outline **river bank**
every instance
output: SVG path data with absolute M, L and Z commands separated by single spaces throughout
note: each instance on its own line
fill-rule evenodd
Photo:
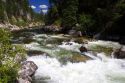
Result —
M 0 28 L 9 29 L 7 30 L 14 31 L 18 31 L 26 29 L 34 28 L 39 26 L 43 26 L 45 24 L 38 22 L 32 22 L 30 23 L 26 24 L 28 25 L 23 26 L 19 26 L 8 23 L 3 23 L 5 24 L 1 23 L 0 24 Z
M 109 34 L 106 32 L 95 34 L 97 35 L 92 34 L 90 35 L 89 33 L 81 32 L 83 31 L 72 30 L 66 31 L 68 32 L 63 31 L 63 28 L 61 27 L 55 26 L 57 25 L 52 25 L 48 26 L 43 24 L 44 23 L 37 22 L 33 22 L 31 23 L 30 23 L 26 26 L 19 26 L 6 23 L 7 24 L 0 24 L 0 28 L 4 28 L 10 30 L 11 32 L 15 32 L 19 33 L 17 32 L 28 31 L 40 33 L 42 32 L 43 34 L 43 32 L 46 33 L 56 33 L 67 34 L 78 37 L 80 36 L 84 36 L 89 37 L 93 39 L 100 40 L 113 41 L 118 42 L 122 44 L 125 44 L 125 36 L 123 35 L 118 36 L 120 35 L 113 35 Z

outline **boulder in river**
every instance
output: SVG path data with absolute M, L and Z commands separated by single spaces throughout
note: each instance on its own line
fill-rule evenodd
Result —
M 37 69 L 39 68 L 37 66 L 34 62 L 30 61 L 26 61 L 22 63 L 22 66 L 19 72 L 18 71 L 19 76 L 18 83 L 31 83 L 32 79 L 32 77 Z
M 73 30 L 69 30 L 68 34 L 74 36 L 80 36 L 81 37 L 82 36 L 82 32 L 80 31 Z
M 81 31 L 77 31 L 77 35 L 80 37 L 82 37 L 83 36 Z
M 116 49 L 113 53 L 114 58 L 123 59 L 125 58 L 125 49 L 124 51 L 122 46 L 120 49 Z
M 79 49 L 81 53 L 83 52 L 87 52 L 87 48 L 83 46 L 82 45 Z

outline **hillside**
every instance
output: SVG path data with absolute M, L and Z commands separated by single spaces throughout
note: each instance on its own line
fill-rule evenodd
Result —
M 10 24 L 20 26 L 25 26 L 32 22 L 40 21 L 39 20 L 39 19 L 41 20 L 42 15 L 37 14 L 34 12 L 33 11 L 30 6 L 28 0 L 0 0 L 0 24 Z

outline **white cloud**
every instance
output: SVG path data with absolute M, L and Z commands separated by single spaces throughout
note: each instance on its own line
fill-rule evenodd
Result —
M 42 10 L 43 13 L 47 13 L 48 10 L 44 10 L 46 9 Z
M 40 8 L 48 8 L 48 6 L 46 5 L 39 5 Z
M 33 5 L 32 4 L 31 8 L 34 9 L 37 7 Z

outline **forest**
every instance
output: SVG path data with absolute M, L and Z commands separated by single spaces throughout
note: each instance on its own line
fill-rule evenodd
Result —
M 47 16 L 46 14 L 46 19 L 45 21 L 47 25 L 55 24 L 59 26 L 63 27 L 63 30 L 66 31 L 73 29 L 82 31 L 83 34 L 87 33 L 85 34 L 92 36 L 96 34 L 101 34 L 101 36 L 104 36 L 100 38 L 105 38 L 106 40 L 106 36 L 122 37 L 117 39 L 122 40 L 124 40 L 125 39 L 124 36 L 125 36 L 123 28 L 124 28 L 125 16 L 125 0 L 102 0 L 104 1 L 96 0 L 50 0 L 51 7 L 50 5 L 50 7 Z M 114 39 L 115 41 L 115 38 L 111 38 Z

